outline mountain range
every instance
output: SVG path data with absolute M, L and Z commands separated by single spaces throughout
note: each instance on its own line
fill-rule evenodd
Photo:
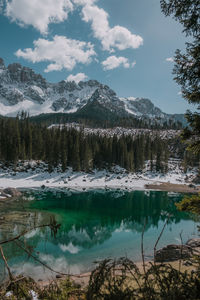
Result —
M 10 64 L 6 67 L 2 58 L 0 58 L 0 115 L 5 116 L 16 116 L 19 111 L 27 111 L 30 116 L 36 116 L 41 114 L 64 113 L 71 115 L 84 117 L 95 113 L 106 114 L 105 119 L 112 116 L 124 118 L 142 118 L 160 121 L 161 123 L 171 120 L 174 122 L 178 121 L 184 124 L 185 120 L 183 114 L 167 114 L 163 112 L 148 99 L 144 98 L 136 98 L 132 97 L 124 98 L 119 98 L 113 90 L 106 85 L 102 84 L 95 80 L 81 81 L 78 83 L 73 82 L 68 82 L 64 80 L 57 83 L 49 83 L 40 74 L 36 74 L 31 68 L 25 67 L 18 63 Z

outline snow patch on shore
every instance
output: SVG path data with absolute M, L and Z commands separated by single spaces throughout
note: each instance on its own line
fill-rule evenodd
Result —
M 184 173 L 178 160 L 169 161 L 169 170 L 167 174 L 163 174 L 149 171 L 148 163 L 142 172 L 134 173 L 129 173 L 125 170 L 117 166 L 110 170 L 93 170 L 88 173 L 84 172 L 73 172 L 72 168 L 69 168 L 63 173 L 58 169 L 53 172 L 49 173 L 45 164 L 33 161 L 23 165 L 23 168 L 19 168 L 14 171 L 10 169 L 6 169 L 0 168 L 0 189 L 8 187 L 21 188 L 36 188 L 41 187 L 75 189 L 80 190 L 104 188 L 109 189 L 141 190 L 145 190 L 145 185 L 150 184 L 170 183 L 177 184 L 190 184 L 192 180 L 196 175 L 196 169 L 191 169 L 185 173 Z

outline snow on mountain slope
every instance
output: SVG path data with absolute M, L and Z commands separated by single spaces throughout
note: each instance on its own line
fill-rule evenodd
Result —
M 6 67 L 3 60 L 0 57 L 0 115 L 12 116 L 16 116 L 19 111 L 26 110 L 31 116 L 43 113 L 63 112 L 68 113 L 73 113 L 81 109 L 88 104 L 92 102 L 97 102 L 103 107 L 111 112 L 121 116 L 132 115 L 136 117 L 163 118 L 163 121 L 172 117 L 164 113 L 152 103 L 149 99 L 129 97 L 130 98 L 118 98 L 115 92 L 106 85 L 104 85 L 95 80 L 90 80 L 85 82 L 81 81 L 79 83 L 63 81 L 56 83 L 48 83 L 40 74 L 36 74 L 33 70 L 16 63 L 11 64 Z
M 16 63 L 10 65 L 6 68 L 2 59 L 0 59 L 0 114 L 12 116 L 17 114 L 19 111 L 24 110 L 28 111 L 32 115 L 36 115 L 41 113 L 56 112 L 74 112 L 85 105 L 97 88 L 102 88 L 106 87 L 95 80 L 90 80 L 86 82 L 78 82 L 80 83 L 62 81 L 55 84 L 49 83 L 40 75 L 35 73 L 29 68 L 24 67 Z
M 154 106 L 154 105 L 149 99 L 141 98 L 127 97 L 129 98 L 120 98 L 124 103 L 125 104 L 125 108 L 127 112 L 138 116 L 159 117 L 163 118 L 166 114 L 163 113 L 159 108 Z

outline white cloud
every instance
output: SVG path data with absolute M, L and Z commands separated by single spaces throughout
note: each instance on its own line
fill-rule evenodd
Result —
M 109 56 L 106 60 L 102 62 L 102 63 L 104 70 L 109 70 L 114 69 L 122 65 L 125 68 L 130 68 L 130 64 L 127 58 L 123 57 Z
M 51 62 L 44 71 L 46 72 L 55 71 L 59 71 L 63 69 L 71 70 L 75 67 L 77 63 L 87 64 L 91 62 L 92 58 L 96 54 L 94 50 L 94 46 L 90 43 L 83 42 L 78 40 L 69 39 L 63 36 L 59 36 L 55 35 L 52 41 L 45 39 L 40 38 L 34 42 L 34 49 L 28 48 L 22 50 L 20 49 L 15 53 L 17 57 L 21 57 L 30 61 L 34 63 L 44 61 Z
M 104 10 L 94 5 L 85 5 L 82 10 L 83 16 L 83 20 L 86 22 L 92 21 L 92 28 L 95 37 L 101 39 L 102 41 L 109 30 L 108 15 Z
M 72 74 L 67 77 L 66 81 L 75 81 L 77 83 L 81 82 L 79 81 L 84 81 L 88 79 L 88 76 L 86 74 L 82 73 L 77 73 L 79 74 L 73 75 Z
M 73 0 L 74 3 L 80 5 L 88 5 L 86 4 L 90 5 L 94 4 L 97 0 Z
M 173 57 L 170 57 L 165 59 L 167 60 L 165 61 L 170 62 L 174 62 L 174 61 Z
M 107 50 L 113 52 L 115 47 L 120 50 L 124 50 L 128 48 L 132 48 L 134 49 L 138 47 L 143 44 L 143 40 L 141 36 L 133 34 L 126 28 L 118 25 L 110 28 L 108 19 L 109 15 L 105 10 L 93 4 L 94 1 L 88 0 L 73 0 L 78 3 L 83 5 L 82 12 L 82 17 L 85 22 L 91 22 L 94 35 L 97 38 L 101 41 L 104 50 Z
M 57 23 L 62 22 L 67 19 L 69 12 L 73 10 L 73 5 L 70 0 L 10 0 L 6 0 L 6 4 L 5 13 L 12 21 L 18 22 L 21 26 L 26 25 L 31 25 L 44 34 L 48 32 L 48 25 L 51 23 Z
M 106 34 L 103 38 L 102 41 L 103 49 L 111 51 L 115 49 L 113 48 L 116 48 L 120 50 L 124 50 L 128 48 L 132 48 L 135 49 L 139 47 L 139 46 L 143 44 L 143 40 L 140 36 L 132 34 L 127 28 L 120 26 L 116 26 L 108 30 Z

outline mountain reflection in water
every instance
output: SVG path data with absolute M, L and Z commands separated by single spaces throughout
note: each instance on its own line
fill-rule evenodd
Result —
M 57 222 L 61 223 L 61 228 L 54 239 L 47 230 L 36 230 L 27 235 L 28 244 L 32 246 L 38 253 L 40 259 L 52 265 L 57 269 L 67 268 L 72 272 L 82 272 L 90 270 L 94 261 L 108 257 L 117 257 L 126 255 L 136 260 L 141 260 L 140 248 L 141 234 L 146 219 L 145 236 L 144 242 L 146 254 L 151 255 L 154 244 L 165 221 L 169 216 L 169 222 L 160 242 L 158 247 L 171 243 L 177 243 L 179 238 L 180 232 L 184 229 L 183 239 L 186 240 L 196 231 L 196 227 L 191 215 L 177 211 L 176 207 L 174 203 L 181 200 L 184 195 L 172 193 L 153 191 L 146 192 L 142 191 L 124 192 L 126 191 L 109 191 L 101 190 L 81 192 L 51 190 L 45 191 L 35 191 L 27 192 L 27 197 L 34 199 L 26 204 L 26 210 L 33 214 L 32 222 L 36 224 L 41 224 L 48 219 L 50 215 L 55 214 Z M 27 256 L 20 251 L 14 244 L 10 244 L 7 248 L 7 255 L 14 270 L 18 272 L 17 268 L 24 260 L 29 264 L 34 264 L 33 260 L 27 261 Z M 23 272 L 30 272 L 31 266 L 27 269 Z M 15 235 L 17 232 L 17 228 L 15 228 Z

